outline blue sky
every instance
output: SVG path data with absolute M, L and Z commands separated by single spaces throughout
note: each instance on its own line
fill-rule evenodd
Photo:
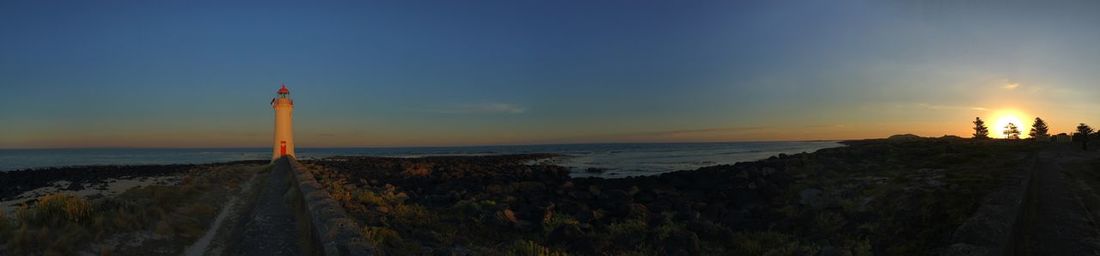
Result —
M 1049 120 L 1054 131 L 1069 131 L 1077 122 L 1100 122 L 1097 87 L 1100 67 L 1100 3 L 1078 2 L 761 1 L 335 1 L 315 2 L 131 1 L 0 1 L 0 122 L 4 123 L 0 147 L 214 147 L 265 146 L 270 141 L 273 113 L 267 104 L 282 81 L 288 85 L 296 102 L 295 131 L 299 146 L 393 146 L 616 142 L 713 141 L 868 138 L 900 133 L 966 135 L 973 116 L 1001 119 L 1009 112 L 1025 120 L 1037 115 Z

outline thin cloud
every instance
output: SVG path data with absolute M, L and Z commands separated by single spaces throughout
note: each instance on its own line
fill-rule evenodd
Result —
M 918 105 L 919 107 L 932 110 L 963 110 L 984 111 L 988 111 L 989 109 L 985 107 L 975 106 L 961 106 L 943 105 L 939 105 L 922 103 Z
M 484 103 L 482 104 L 463 104 L 441 109 L 428 110 L 428 112 L 447 114 L 520 114 L 525 113 L 527 109 L 518 105 L 503 103 Z
M 848 127 L 847 125 L 843 124 L 821 124 L 819 125 L 807 125 L 802 127 L 807 128 L 815 128 L 813 129 L 820 128 L 844 128 Z
M 1014 90 L 1020 87 L 1021 85 L 1018 83 L 1008 83 L 1004 85 L 1003 84 L 1002 88 L 1008 90 Z
M 672 130 L 663 131 L 645 132 L 633 134 L 630 135 L 634 135 L 663 136 L 680 136 L 694 134 L 724 133 L 735 132 L 743 132 L 747 131 L 760 130 L 769 128 L 770 127 L 759 126 L 757 127 L 732 127 L 716 128 L 694 129 Z

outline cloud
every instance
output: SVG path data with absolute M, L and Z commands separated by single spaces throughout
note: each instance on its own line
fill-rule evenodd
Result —
M 842 124 L 822 124 L 818 125 L 807 125 L 802 127 L 805 128 L 816 129 L 825 128 L 844 128 L 848 127 L 848 125 Z
M 733 132 L 742 132 L 766 129 L 770 127 L 761 126 L 757 127 L 732 127 L 716 128 L 694 129 L 672 130 L 663 131 L 645 132 L 630 135 L 643 135 L 663 137 L 664 136 L 682 136 L 696 134 L 726 133 Z
M 526 112 L 526 108 L 517 105 L 504 103 L 483 103 L 481 104 L 463 104 L 441 109 L 428 110 L 430 112 L 448 114 L 520 114 Z
M 1004 85 L 1003 84 L 1002 88 L 1008 90 L 1014 90 L 1020 87 L 1020 84 L 1018 83 L 1008 83 Z
M 923 103 L 917 105 L 922 108 L 933 110 L 963 110 L 984 111 L 988 111 L 989 109 L 984 107 L 976 106 L 962 106 L 942 105 L 938 105 Z
M 742 127 L 722 127 L 689 129 L 655 130 L 646 131 L 628 132 L 620 133 L 616 132 L 596 134 L 589 134 L 555 138 L 543 141 L 535 142 L 535 144 L 546 143 L 580 143 L 603 142 L 642 142 L 675 141 L 681 142 L 688 141 L 698 141 L 698 138 L 710 138 L 741 134 L 762 131 L 773 128 L 764 126 L 746 126 Z M 709 141 L 716 141 L 712 139 Z

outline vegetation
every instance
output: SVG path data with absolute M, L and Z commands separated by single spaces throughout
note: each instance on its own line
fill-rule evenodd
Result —
M 63 193 L 47 195 L 39 198 L 31 204 L 24 204 L 17 209 L 14 216 L 0 216 L 0 254 L 29 255 L 72 255 L 83 253 L 122 255 L 142 255 L 150 252 L 180 251 L 204 233 L 228 195 L 239 189 L 239 185 L 252 175 L 258 167 L 247 165 L 228 165 L 193 169 L 186 172 L 178 185 L 152 185 L 133 188 L 113 197 L 90 199 Z M 150 240 L 131 248 L 124 242 L 134 237 L 144 237 Z
M 1010 139 L 1019 139 L 1020 133 L 1022 132 L 1020 132 L 1015 124 L 1010 122 L 1003 128 L 1005 129 L 1003 132 L 1005 136 L 1005 138 Z
M 803 255 L 822 254 L 845 255 L 930 255 L 949 245 L 951 233 L 971 216 L 986 195 L 999 186 L 1040 145 L 1007 141 L 977 143 L 969 140 L 913 138 L 904 140 L 871 140 L 846 142 L 848 147 L 826 149 L 810 154 L 783 155 L 756 162 L 716 166 L 652 176 L 615 179 L 570 178 L 566 169 L 552 165 L 528 164 L 533 156 L 437 157 L 404 159 L 355 157 L 333 158 L 309 162 L 318 180 L 364 228 L 362 234 L 385 253 L 397 255 L 426 253 L 429 247 L 432 254 L 497 254 L 552 255 L 560 253 L 587 255 Z
M 1050 136 L 1049 133 L 1049 129 L 1045 121 L 1038 117 L 1036 117 L 1029 133 L 1029 137 L 1035 140 L 1040 141 L 1044 141 L 1048 140 Z
M 1083 150 L 1088 150 L 1088 143 L 1090 134 L 1093 132 L 1093 129 L 1084 123 L 1080 123 L 1076 128 L 1076 132 L 1074 133 L 1073 140 L 1076 142 L 1080 142 Z
M 989 131 L 985 124 L 983 120 L 979 119 L 981 118 L 976 116 L 975 121 L 973 121 L 975 133 L 973 135 L 975 139 L 989 139 Z

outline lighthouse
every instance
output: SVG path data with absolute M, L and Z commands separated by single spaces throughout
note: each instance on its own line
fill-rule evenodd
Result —
M 273 154 L 272 159 L 275 160 L 286 156 L 295 157 L 294 148 L 292 121 L 293 101 L 289 96 L 289 92 L 284 83 L 281 88 L 277 91 L 277 97 L 272 100 L 271 104 L 275 112 L 275 123 L 273 147 Z

